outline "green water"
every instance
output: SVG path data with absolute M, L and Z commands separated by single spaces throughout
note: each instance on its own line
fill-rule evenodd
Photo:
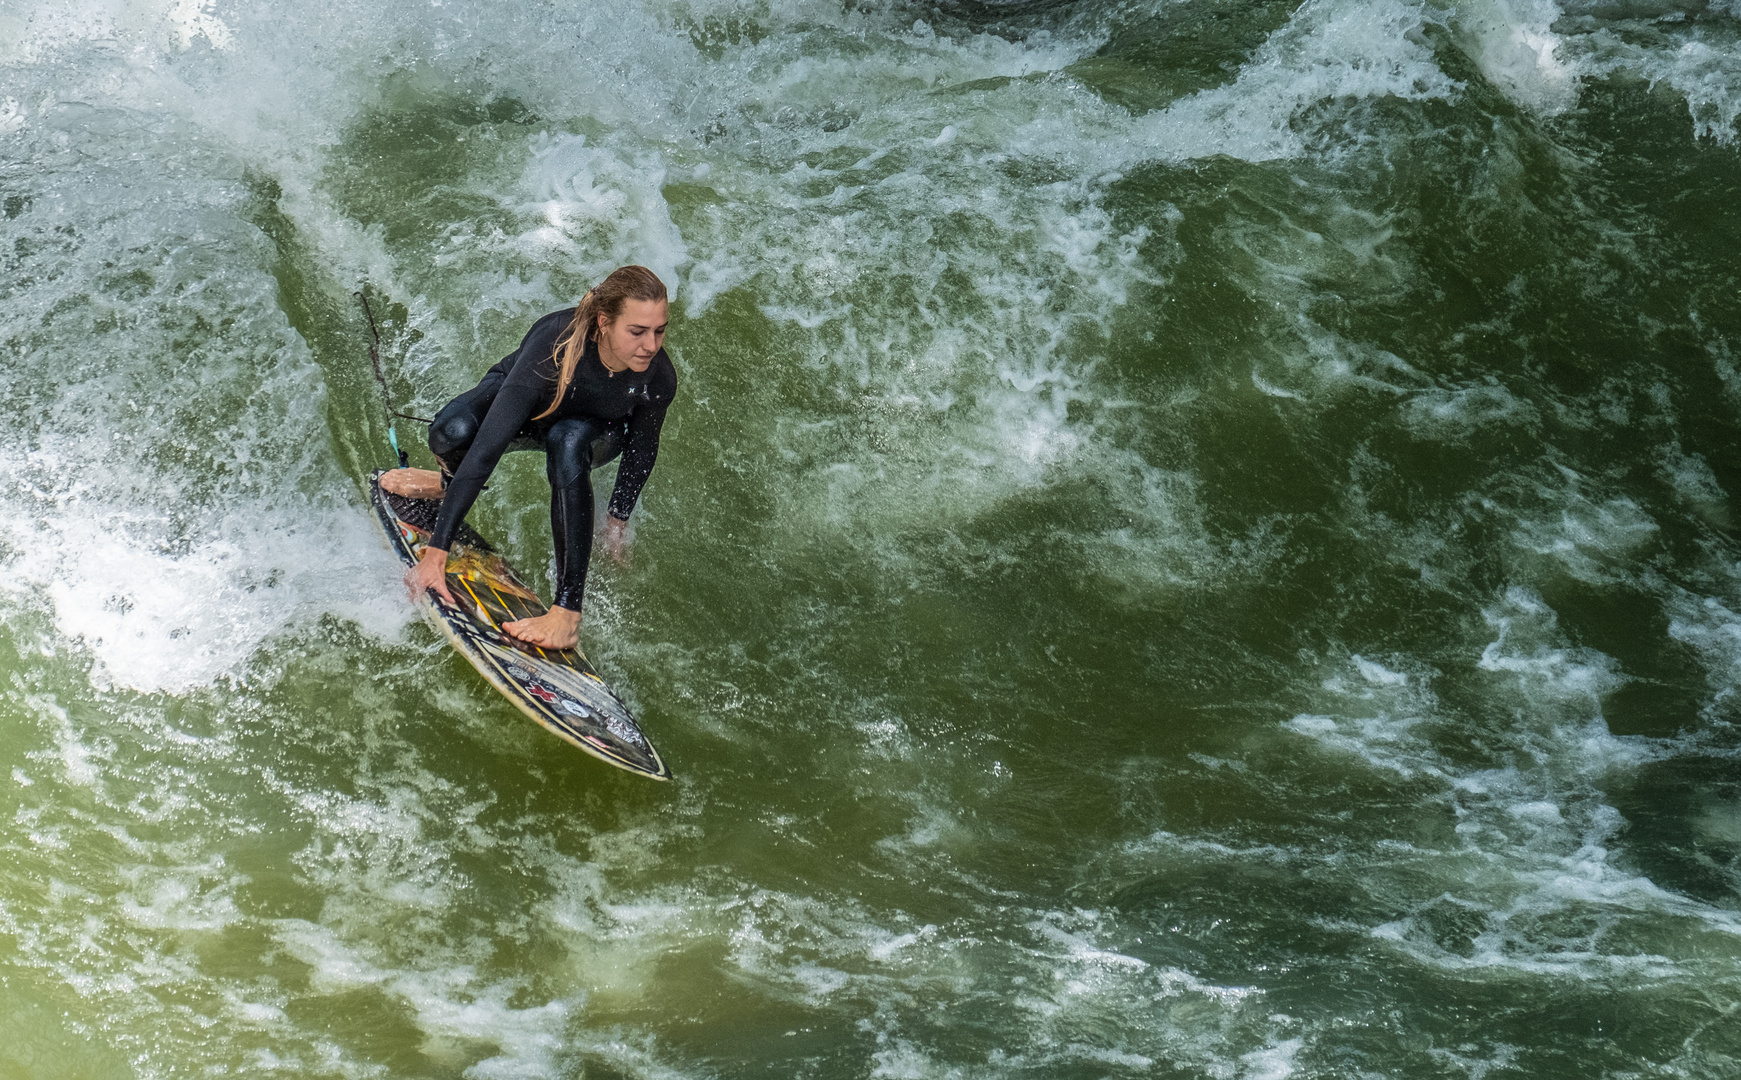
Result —
M 0 455 L 0 694 L 0 1080 L 203 1077 L 463 1078 L 1731 1077 L 1741 1070 L 1741 558 L 1733 491 L 1741 490 L 1741 10 L 1730 3 L 1139 0 L 954 6 L 629 0 L 619 4 L 0 0 Z M 583 756 L 524 720 L 415 617 L 364 503 L 365 477 L 390 459 L 359 294 L 376 310 L 394 405 L 426 417 L 613 266 L 647 263 L 675 289 L 670 345 L 681 379 L 628 567 L 596 566 L 583 635 L 677 776 L 655 785 Z M 543 461 L 510 456 L 471 518 L 527 569 L 551 564 Z

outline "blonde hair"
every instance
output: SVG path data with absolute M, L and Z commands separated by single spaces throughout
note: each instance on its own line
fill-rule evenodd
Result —
M 658 276 L 644 266 L 628 265 L 616 269 L 601 283 L 586 293 L 577 306 L 574 318 L 556 342 L 554 353 L 558 368 L 555 392 L 551 405 L 531 419 L 541 419 L 556 411 L 566 393 L 589 339 L 596 338 L 599 318 L 603 317 L 606 324 L 614 323 L 621 314 L 625 302 L 629 300 L 660 302 L 668 299 L 667 287 Z

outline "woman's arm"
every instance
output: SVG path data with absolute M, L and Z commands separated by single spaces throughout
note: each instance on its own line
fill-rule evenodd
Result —
M 455 475 L 451 478 L 432 535 L 417 564 L 405 576 L 414 600 L 430 589 L 447 605 L 455 604 L 445 580 L 446 564 L 456 531 L 511 442 L 542 402 L 555 376 L 552 343 L 572 318 L 572 310 L 545 315 L 527 332 L 519 348 L 489 370 L 486 375 L 502 374 L 501 384 Z
M 622 456 L 608 509 L 609 518 L 626 522 L 635 507 L 642 489 L 656 464 L 660 434 L 666 413 L 667 403 L 661 402 L 638 407 L 629 419 Z
M 539 319 L 526 334 L 518 350 L 490 369 L 489 374 L 499 373 L 503 376 L 496 394 L 456 473 L 451 479 L 428 547 L 445 551 L 450 548 L 455 532 L 514 437 L 544 402 L 554 384 L 556 370 L 553 352 L 554 342 L 572 318 L 572 310 L 552 313 Z
M 540 403 L 536 387 L 515 385 L 515 380 L 509 378 L 498 391 L 458 469 L 450 481 L 435 526 L 419 561 L 406 575 L 406 584 L 414 600 L 420 598 L 426 590 L 433 590 L 444 604 L 452 606 L 456 603 L 446 585 L 446 564 L 455 533 L 509 444 Z
M 668 407 L 676 394 L 676 372 L 668 356 L 661 350 L 654 362 L 659 367 L 649 385 L 650 399 L 635 408 L 628 420 L 622 455 L 612 496 L 608 506 L 607 537 L 613 527 L 617 530 L 616 540 L 621 540 L 623 529 L 657 460 L 660 436 Z

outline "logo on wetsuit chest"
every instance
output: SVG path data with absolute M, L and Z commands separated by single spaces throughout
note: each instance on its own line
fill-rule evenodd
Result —
M 628 387 L 625 395 L 632 401 L 650 403 L 651 399 L 650 385 L 646 383 Z

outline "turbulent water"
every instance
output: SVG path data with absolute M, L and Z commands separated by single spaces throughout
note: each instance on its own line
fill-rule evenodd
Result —
M 0 1077 L 12 1080 L 202 1077 L 419 1078 L 1734 1077 L 1741 1066 L 1741 220 L 1741 6 L 1727 0 L 1100 0 L 916 3 L 816 0 L 0 0 L 0 701 Z M 584 636 L 677 774 L 664 786 L 605 767 L 526 722 L 415 617 L 365 506 L 365 478 L 390 455 L 360 295 L 377 314 L 392 404 L 425 417 L 515 346 L 528 325 L 625 261 L 653 266 L 675 291 L 670 344 L 682 379 L 628 564 L 594 571 Z M 511 456 L 472 517 L 525 567 L 551 565 L 542 459 Z

